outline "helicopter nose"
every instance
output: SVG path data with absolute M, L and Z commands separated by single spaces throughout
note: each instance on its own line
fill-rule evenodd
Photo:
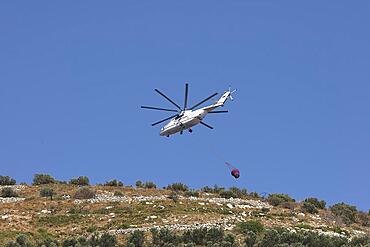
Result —
M 165 132 L 163 128 L 162 128 L 160 132 L 160 136 L 164 136 L 165 134 Z

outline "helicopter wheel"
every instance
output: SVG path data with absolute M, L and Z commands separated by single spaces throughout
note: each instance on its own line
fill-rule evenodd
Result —
M 194 131 L 191 129 L 189 129 L 189 133 L 192 133 Z
M 180 131 L 180 135 L 184 134 L 183 133 L 183 131 Z
M 168 139 L 170 136 L 171 135 L 167 135 Z

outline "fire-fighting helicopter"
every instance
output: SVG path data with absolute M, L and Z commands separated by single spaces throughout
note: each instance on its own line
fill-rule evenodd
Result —
M 160 131 L 160 135 L 169 137 L 171 135 L 178 133 L 183 134 L 183 130 L 187 130 L 192 134 L 192 127 L 198 124 L 201 124 L 213 130 L 213 127 L 203 122 L 203 120 L 207 114 L 222 113 L 226 113 L 229 111 L 225 110 L 215 111 L 215 109 L 224 105 L 229 97 L 233 101 L 232 95 L 236 90 L 232 91 L 230 87 L 229 90 L 225 91 L 218 101 L 213 104 L 199 109 L 194 109 L 211 99 L 219 93 L 215 93 L 193 106 L 189 108 L 187 107 L 188 99 L 188 82 L 185 85 L 185 97 L 183 109 L 176 103 L 171 99 L 159 90 L 155 88 L 155 91 L 167 100 L 178 109 L 173 109 L 163 108 L 148 106 L 141 106 L 141 108 L 146 109 L 158 110 L 161 111 L 176 112 L 176 114 L 152 124 L 154 126 L 166 121 L 170 120 Z

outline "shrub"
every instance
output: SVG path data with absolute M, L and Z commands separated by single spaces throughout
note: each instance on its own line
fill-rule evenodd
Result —
M 283 202 L 279 205 L 283 208 L 290 209 L 290 210 L 294 210 L 296 206 L 296 203 L 294 202 L 291 201 L 287 202 Z
M 278 245 L 279 243 L 279 232 L 276 230 L 274 229 L 268 230 L 267 229 L 261 241 L 260 242 L 260 246 L 269 247 L 274 247 Z
M 172 191 L 168 197 L 170 199 L 174 201 L 175 202 L 177 202 L 179 198 L 178 194 L 174 191 Z
M 250 232 L 253 232 L 254 234 L 258 234 L 264 231 L 264 227 L 262 223 L 258 221 L 255 221 L 251 220 L 253 221 L 249 221 L 238 223 L 236 226 L 236 231 L 240 233 L 246 234 Z
M 43 197 L 50 197 L 50 200 L 53 200 L 53 196 L 56 194 L 52 188 L 46 187 L 44 189 L 43 187 L 40 191 L 40 196 Z
M 113 247 L 117 246 L 117 240 L 115 236 L 113 235 L 107 234 L 109 233 L 105 233 L 100 237 L 99 244 L 98 246 L 103 247 Z
M 307 213 L 313 214 L 317 214 L 318 212 L 318 211 L 314 204 L 310 203 L 311 202 L 304 201 L 301 207 L 302 212 Z
M 142 188 L 143 186 L 143 185 L 142 181 L 138 180 L 138 182 L 137 180 L 135 184 L 137 188 Z
M 199 192 L 195 190 L 188 190 L 190 191 L 187 191 L 183 194 L 187 197 L 199 197 Z
M 296 201 L 289 196 L 290 195 L 284 194 L 269 194 L 267 201 L 273 206 L 277 206 L 285 202 L 293 202 Z
M 214 187 L 212 188 L 208 186 L 206 186 L 202 188 L 201 189 L 202 192 L 209 193 L 213 193 L 217 194 L 224 190 L 226 190 L 222 187 L 217 186 L 219 185 L 214 185 Z
M 28 239 L 27 235 L 21 234 L 17 236 L 15 242 L 14 241 L 10 241 L 6 244 L 4 245 L 7 247 L 33 247 L 33 246 L 28 240 Z
M 218 185 L 214 185 L 213 189 L 213 193 L 219 193 L 225 190 L 225 188 L 223 187 L 219 187 Z
M 89 178 L 86 176 L 81 176 L 77 178 L 72 178 L 69 183 L 70 184 L 80 186 L 87 186 L 91 183 L 89 183 Z
M 251 231 L 249 231 L 245 233 L 245 238 L 244 242 L 246 247 L 253 247 L 256 242 L 257 236 L 257 234 Z
M 81 187 L 83 188 L 78 189 L 74 195 L 74 198 L 77 199 L 90 199 L 95 197 L 95 191 L 92 190 L 86 187 Z
M 240 198 L 248 196 L 248 194 L 247 189 L 243 188 L 244 189 L 241 189 L 237 187 L 233 187 L 229 188 L 229 191 L 233 192 L 236 196 L 238 198 Z
M 145 183 L 143 187 L 147 189 L 153 189 L 157 188 L 156 184 L 150 181 L 149 181 Z
M 0 176 L 0 185 L 14 185 L 16 184 L 16 180 L 8 176 Z
M 120 191 L 115 191 L 114 194 L 114 196 L 121 197 L 125 195 Z
M 259 194 L 256 192 L 251 192 L 249 195 L 254 198 L 260 198 Z
M 108 181 L 105 182 L 104 186 L 120 187 L 123 187 L 123 183 L 122 182 L 115 179 Z
M 10 187 L 6 187 L 2 189 L 1 192 L 1 197 L 7 198 L 12 197 L 18 197 L 18 193 L 15 191 Z
M 326 205 L 326 202 L 323 200 L 321 200 L 321 201 L 316 198 L 307 198 L 303 201 L 306 202 L 313 204 L 317 209 L 324 209 Z
M 195 229 L 186 231 L 183 235 L 181 240 L 185 243 L 191 243 L 196 245 L 197 246 L 206 246 L 204 245 L 211 246 L 215 246 L 215 243 L 220 243 L 223 241 L 224 237 L 224 231 L 218 228 L 209 228 L 211 229 L 203 228 L 198 228 L 200 229 Z
M 370 216 L 364 212 L 358 212 L 356 216 L 356 222 L 357 222 L 363 226 L 368 227 L 370 226 Z
M 48 184 L 52 184 L 56 183 L 56 180 L 51 176 L 47 174 L 35 174 L 33 180 L 33 185 L 39 185 Z
M 168 230 L 170 229 L 162 228 L 162 229 L 158 231 L 158 230 L 153 228 L 152 230 L 151 228 L 152 240 L 152 245 L 149 246 L 177 246 L 179 242 L 180 239 L 179 238 L 176 234 L 175 232 Z
M 223 191 L 219 192 L 219 196 L 223 198 L 229 199 L 230 198 L 236 198 L 238 197 L 237 194 L 236 195 L 233 191 L 227 190 L 227 191 L 225 190 L 221 190 Z
M 188 191 L 189 187 L 188 189 L 188 186 L 182 183 L 174 183 L 170 185 L 168 185 L 166 189 L 168 190 L 177 191 L 177 192 L 180 191 L 184 191 L 182 192 Z
M 355 206 L 348 205 L 344 203 L 338 203 L 330 207 L 331 212 L 335 215 L 341 218 L 345 224 L 349 225 L 355 222 L 357 210 Z
M 128 246 L 130 244 L 135 247 L 140 247 L 144 246 L 144 244 L 145 236 L 143 231 L 136 230 L 130 234 L 127 241 Z

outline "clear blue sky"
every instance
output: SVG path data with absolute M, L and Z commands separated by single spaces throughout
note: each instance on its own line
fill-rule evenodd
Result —
M 299 200 L 311 196 L 322 198 L 331 203 L 344 201 L 365 210 L 370 209 L 370 30 L 370 1 L 239 1 L 1 1 L 0 9 L 0 174 L 13 176 L 18 180 L 30 182 L 34 173 L 49 173 L 59 179 L 67 179 L 80 175 L 87 175 L 95 184 L 115 177 L 131 185 L 137 180 L 151 180 L 162 186 L 179 181 L 196 188 L 206 185 L 237 186 L 260 192 L 280 192 L 287 193 Z M 193 133 L 167 139 L 159 136 L 159 127 L 153 128 L 149 125 L 169 114 L 138 109 L 141 104 L 169 107 L 168 103 L 152 90 L 158 87 L 182 105 L 185 80 L 190 82 L 190 103 L 194 103 L 215 92 L 221 92 L 231 85 L 239 90 L 233 102 L 228 102 L 229 115 L 210 115 L 206 121 L 216 128 L 212 131 L 202 126 L 195 127 Z M 241 170 L 241 178 L 236 181 L 230 176 L 224 161 L 229 161 Z

